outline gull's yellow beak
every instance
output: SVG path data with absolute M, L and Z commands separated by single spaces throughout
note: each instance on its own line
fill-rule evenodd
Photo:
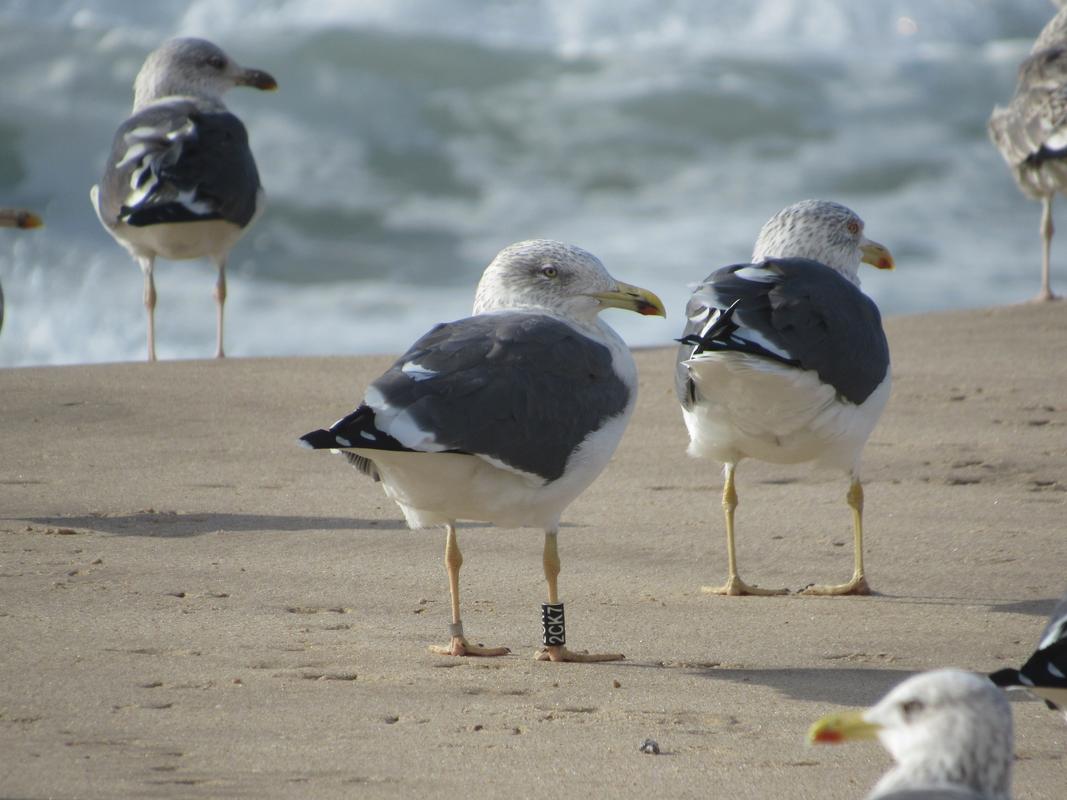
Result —
M 246 69 L 235 82 L 239 85 L 248 86 L 261 90 L 268 91 L 272 91 L 278 88 L 277 82 L 273 76 L 264 71 L 256 69 Z
M 826 715 L 816 721 L 808 731 L 808 743 L 836 744 L 851 741 L 875 739 L 881 726 L 865 721 L 863 711 L 848 711 Z
M 860 244 L 860 248 L 863 254 L 861 260 L 862 262 L 867 263 L 879 269 L 890 270 L 894 269 L 895 263 L 889 249 L 880 243 L 864 238 Z
M 657 295 L 648 290 L 621 282 L 617 282 L 617 288 L 612 291 L 590 293 L 605 307 L 611 307 L 625 309 L 644 315 L 650 315 L 666 317 L 664 305 Z

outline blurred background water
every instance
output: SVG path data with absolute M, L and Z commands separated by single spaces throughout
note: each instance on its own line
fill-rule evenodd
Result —
M 477 277 L 499 248 L 520 238 L 549 237 L 578 244 L 600 256 L 616 277 L 658 291 L 672 315 L 666 322 L 609 311 L 610 321 L 635 345 L 667 344 L 679 332 L 687 287 L 718 266 L 747 260 L 760 225 L 777 209 L 807 196 L 843 201 L 866 219 L 868 235 L 890 246 L 899 264 L 895 273 L 862 272 L 864 287 L 888 314 L 1001 304 L 1030 298 L 1039 288 L 1039 206 L 1021 197 L 984 131 L 992 105 L 1010 99 L 1017 63 L 1054 9 L 1047 0 L 239 0 L 4 0 L 0 19 L 0 204 L 29 206 L 47 219 L 43 231 L 0 234 L 0 280 L 7 298 L 7 316 L 0 339 L 0 366 L 143 359 L 145 321 L 140 270 L 97 222 L 87 196 L 102 171 L 114 129 L 130 110 L 133 79 L 146 54 L 168 36 L 210 37 L 241 64 L 269 70 L 281 83 L 277 94 L 234 89 L 226 103 L 245 120 L 269 200 L 269 209 L 231 254 L 226 351 L 234 356 L 398 352 L 434 323 L 468 314 Z M 158 268 L 157 346 L 161 358 L 209 357 L 214 344 L 213 268 L 206 262 L 160 262 Z M 1054 247 L 1054 281 L 1067 285 L 1067 236 Z

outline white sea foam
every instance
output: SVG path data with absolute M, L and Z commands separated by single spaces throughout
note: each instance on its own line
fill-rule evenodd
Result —
M 218 42 L 241 63 L 267 69 L 280 80 L 277 94 L 235 89 L 226 100 L 246 122 L 268 196 L 268 211 L 231 255 L 226 351 L 233 355 L 399 352 L 435 322 L 468 314 L 477 276 L 499 248 L 515 240 L 551 236 L 596 252 L 619 278 L 655 289 L 670 309 L 667 322 L 612 311 L 610 320 L 634 344 L 665 344 L 680 331 L 687 287 L 716 267 L 746 259 L 760 225 L 778 209 L 805 196 L 846 202 L 865 218 L 869 235 L 891 247 L 899 267 L 894 273 L 862 272 L 864 286 L 888 313 L 995 304 L 1032 296 L 1039 276 L 1038 208 L 1020 196 L 983 129 L 992 105 L 1010 98 L 1016 66 L 1052 8 L 1046 0 L 568 0 L 491 4 L 475 0 L 232 0 L 130 4 L 124 0 L 8 1 L 0 11 L 0 67 L 8 77 L 0 97 L 0 203 L 26 205 L 44 213 L 47 227 L 35 232 L 0 231 L 0 275 L 7 301 L 0 365 L 105 361 L 143 358 L 145 324 L 138 267 L 101 229 L 88 202 L 88 188 L 99 179 L 115 127 L 130 109 L 132 79 L 147 51 L 171 34 L 204 35 Z M 163 358 L 210 356 L 214 339 L 213 273 L 208 264 L 160 262 L 157 347 Z M 1054 246 L 1054 279 L 1067 280 L 1067 240 Z

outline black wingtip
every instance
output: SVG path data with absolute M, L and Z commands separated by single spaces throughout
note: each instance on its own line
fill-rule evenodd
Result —
M 329 431 L 324 429 L 319 429 L 303 435 L 299 439 L 299 443 L 303 446 L 312 449 L 335 449 L 343 445 L 339 443 L 336 436 Z
M 1006 668 L 988 674 L 988 678 L 996 685 L 1003 688 L 1022 685 L 1019 670 L 1012 668 Z
M 694 345 L 693 356 L 698 355 L 707 349 L 714 349 L 714 343 L 721 340 L 725 341 L 740 327 L 733 322 L 732 318 L 740 302 L 740 297 L 725 309 L 716 309 L 709 320 L 709 322 L 701 332 L 694 332 L 678 340 L 681 344 Z
M 218 220 L 224 217 L 217 211 L 202 213 L 195 212 L 181 203 L 164 203 L 160 204 L 152 204 L 135 207 L 122 206 L 118 217 L 132 227 L 145 227 L 153 225 Z

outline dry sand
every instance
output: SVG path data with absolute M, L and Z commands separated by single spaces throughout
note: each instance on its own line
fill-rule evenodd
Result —
M 988 670 L 1022 662 L 1067 583 L 1067 306 L 1059 304 L 889 319 L 895 383 L 889 406 L 865 453 L 870 598 L 729 598 L 702 596 L 698 587 L 724 579 L 719 466 L 689 459 L 672 387 L 673 353 L 666 349 L 639 352 L 642 396 L 625 440 L 605 474 L 564 515 L 561 588 L 573 647 L 626 652 L 625 663 L 559 666 L 534 661 L 543 591 L 540 531 L 461 528 L 465 622 L 472 639 L 512 647 L 513 656 L 481 660 L 432 656 L 426 646 L 447 640 L 448 600 L 440 531 L 409 532 L 379 488 L 330 455 L 296 448 L 295 437 L 346 412 L 390 358 L 242 360 L 3 370 L 0 385 L 0 796 L 22 798 L 551 796 L 859 799 L 890 763 L 876 743 L 813 749 L 803 741 L 808 724 L 826 711 L 869 703 L 913 671 L 946 666 Z M 739 468 L 739 554 L 742 576 L 759 584 L 791 586 L 845 580 L 851 568 L 850 519 L 841 476 L 746 462 Z M 1060 800 L 1067 795 L 1067 725 L 1035 700 L 1015 701 L 1018 798 Z M 646 737 L 659 742 L 660 756 L 637 751 Z

